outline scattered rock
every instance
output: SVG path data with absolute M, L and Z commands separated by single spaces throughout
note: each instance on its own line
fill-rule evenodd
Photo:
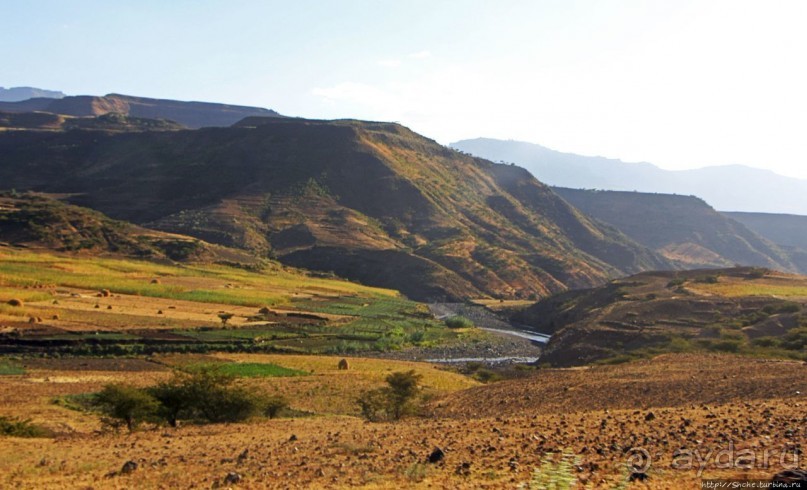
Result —
M 110 306 L 109 304 L 107 307 L 108 310 L 111 310 L 112 308 L 111 304 Z
M 298 439 L 298 437 L 294 434 L 292 434 L 289 439 L 290 442 L 297 441 Z
M 641 471 L 633 470 L 629 476 L 628 481 L 633 482 L 638 481 L 643 482 L 647 481 L 650 477 L 643 471 Z
M 7 303 L 8 305 L 16 307 L 20 307 L 24 306 L 24 305 L 23 301 L 19 299 L 13 298 L 14 299 L 10 299 Z
M 160 315 L 163 314 L 163 310 L 158 310 L 157 313 L 158 314 Z
M 428 458 L 428 462 L 434 464 L 439 462 L 443 460 L 445 456 L 445 455 L 444 451 L 440 448 L 439 447 L 435 447 L 435 448 L 431 453 Z
M 774 475 L 771 482 L 782 483 L 807 483 L 807 470 L 799 468 L 798 469 L 786 470 L 780 472 Z
M 652 412 L 648 412 L 645 417 L 645 421 L 651 421 L 655 420 L 656 417 L 654 413 Z
M 223 480 L 225 484 L 235 484 L 240 483 L 243 479 L 243 478 L 239 473 L 235 472 L 229 472 L 224 478 L 224 480 Z
M 455 474 L 465 476 L 469 476 L 471 472 L 471 466 L 472 466 L 471 462 L 463 462 L 455 469 Z
M 130 474 L 133 472 L 138 469 L 138 463 L 130 460 L 124 463 L 120 471 L 121 476 L 122 475 Z
M 150 281 L 151 284 L 160 284 L 160 280 L 156 278 L 155 278 Z
M 242 463 L 248 458 L 249 454 L 249 450 L 248 448 L 243 451 L 243 452 L 239 454 L 237 458 L 237 462 L 240 464 Z
M 101 296 L 102 297 L 110 297 L 111 295 L 111 291 L 108 289 L 101 289 L 99 293 Z

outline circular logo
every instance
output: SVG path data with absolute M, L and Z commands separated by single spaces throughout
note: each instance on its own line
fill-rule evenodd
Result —
M 648 451 L 642 448 L 632 448 L 627 454 L 627 464 L 632 471 L 639 472 L 646 472 L 651 467 L 652 459 Z

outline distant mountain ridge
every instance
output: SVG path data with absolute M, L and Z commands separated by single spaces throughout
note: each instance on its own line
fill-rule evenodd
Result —
M 739 222 L 775 243 L 782 245 L 807 249 L 807 216 L 765 213 L 725 212 L 723 214 Z
M 592 157 L 560 152 L 532 143 L 481 138 L 455 142 L 449 145 L 459 150 L 494 161 L 512 162 L 527 169 L 540 180 L 550 185 L 570 188 L 649 192 L 698 196 L 720 211 L 730 211 L 807 214 L 807 180 L 785 177 L 766 170 L 737 165 L 710 167 L 695 170 L 673 171 L 664 170 L 649 163 L 631 163 L 600 157 Z
M 57 99 L 65 97 L 66 95 L 60 91 L 56 91 L 41 89 L 33 87 L 14 87 L 8 88 L 0 87 L 0 102 L 13 102 L 22 101 L 33 98 L 46 98 Z
M 465 156 L 396 124 L 354 121 L 319 121 L 271 117 L 252 117 L 232 127 L 194 130 L 117 133 L 96 131 L 0 131 L 0 182 L 11 189 L 72 194 L 71 201 L 123 220 L 273 257 L 289 265 L 327 272 L 368 284 L 395 288 L 414 299 L 491 297 L 540 297 L 571 288 L 590 287 L 625 273 L 670 267 L 669 262 L 609 227 L 597 224 L 572 207 L 523 169 Z
M 807 271 L 807 216 L 783 214 L 723 212 L 725 215 L 739 222 L 777 245 L 788 254 L 792 262 L 802 271 Z
M 737 264 L 748 266 L 757 266 L 791 272 L 807 272 L 794 264 L 787 252 L 742 224 L 716 211 L 702 200 L 691 196 L 615 191 L 596 191 L 553 187 L 555 192 L 584 213 L 616 228 L 633 240 L 655 251 L 681 268 L 691 269 L 696 268 L 731 267 Z
M 137 118 L 170 120 L 189 128 L 214 127 L 230 126 L 244 118 L 252 116 L 269 117 L 283 117 L 275 111 L 263 108 L 203 102 L 190 102 L 165 99 L 157 99 L 116 94 L 109 94 L 105 96 L 68 96 L 60 99 L 34 98 L 17 102 L 0 102 L 0 111 L 16 113 L 31 112 L 44 112 L 78 117 L 99 116 L 111 113 L 117 113 Z

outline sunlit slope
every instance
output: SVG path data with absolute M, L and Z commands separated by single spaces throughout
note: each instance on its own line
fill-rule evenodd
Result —
M 112 134 L 92 131 L 57 133 L 12 132 L 0 135 L 0 149 L 6 157 L 0 175 L 8 187 L 75 194 L 71 201 L 105 212 L 113 217 L 277 258 L 287 264 L 325 271 L 373 285 L 398 289 L 412 298 L 529 297 L 598 284 L 615 275 L 668 266 L 667 262 L 617 232 L 588 220 L 523 170 L 462 155 L 395 124 L 342 121 L 331 122 L 251 117 L 235 127 L 189 131 Z

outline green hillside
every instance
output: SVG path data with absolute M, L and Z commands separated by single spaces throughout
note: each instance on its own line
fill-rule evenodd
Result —
M 10 188 L 72 194 L 71 201 L 104 212 L 111 217 L 273 257 L 291 265 L 322 270 L 377 286 L 397 288 L 412 298 L 522 297 L 543 296 L 570 288 L 589 287 L 621 274 L 668 266 L 667 262 L 610 228 L 593 223 L 521 169 L 465 156 L 394 124 L 351 121 L 314 121 L 279 118 L 250 118 L 231 128 L 210 128 L 192 131 L 124 133 L 96 132 L 7 132 L 0 134 L 0 148 L 6 164 L 0 170 L 0 179 Z

